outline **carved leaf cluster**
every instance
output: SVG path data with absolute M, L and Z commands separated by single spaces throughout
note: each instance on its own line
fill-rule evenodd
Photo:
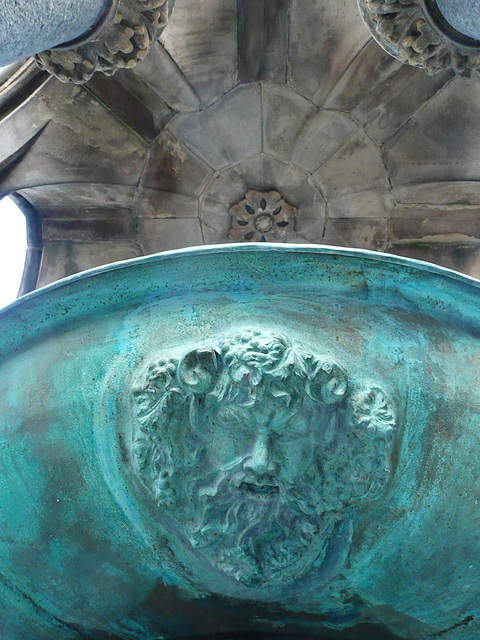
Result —
M 421 0 L 358 0 L 365 21 L 375 38 L 386 51 L 403 62 L 422 68 L 430 75 L 440 72 L 446 69 L 453 69 L 457 75 L 468 77 L 480 67 L 480 51 L 461 46 L 453 42 L 434 28 L 426 18 Z
M 167 0 L 120 0 L 120 4 L 112 20 L 97 36 L 93 35 L 90 41 L 70 49 L 54 49 L 39 53 L 35 57 L 37 64 L 63 82 L 86 83 L 97 70 L 111 76 L 119 69 L 133 67 L 145 57 L 153 43 L 166 25 L 167 17 Z

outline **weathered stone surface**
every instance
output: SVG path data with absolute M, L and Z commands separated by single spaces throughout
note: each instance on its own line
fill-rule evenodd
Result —
M 109 211 L 96 211 L 92 217 L 83 216 L 74 220 L 70 219 L 54 218 L 42 221 L 42 238 L 44 242 L 56 241 L 95 242 L 101 241 L 112 242 L 127 240 L 136 241 L 136 227 L 130 211 L 111 210 Z
M 43 211 L 48 209 L 54 217 L 56 212 L 61 216 L 61 212 L 86 209 L 90 211 L 94 209 L 100 209 L 103 203 L 106 208 L 117 207 L 124 208 L 131 207 L 136 188 L 132 185 L 116 185 L 97 183 L 94 190 L 90 185 L 83 183 L 70 183 L 66 182 L 58 184 L 39 185 L 31 188 L 27 188 L 17 191 L 22 195 L 35 207 Z
M 16 131 L 24 126 L 26 121 L 38 121 L 47 124 L 35 142 L 35 154 L 25 154 L 21 165 L 13 160 L 3 174 L 2 189 L 15 190 L 53 183 L 91 183 L 133 185 L 137 183 L 144 163 L 147 149 L 147 144 L 111 113 L 106 113 L 102 104 L 83 88 L 73 85 L 59 84 L 52 79 L 42 87 L 36 95 L 36 100 L 15 111 L 7 120 L 5 145 L 10 137 L 14 143 L 17 135 Z M 29 136 L 36 131 L 35 126 Z M 104 126 L 98 126 L 101 120 Z
M 480 148 L 480 78 L 476 77 L 467 82 L 458 78 L 454 79 L 418 112 L 409 126 L 403 129 L 387 144 L 386 161 L 394 188 L 431 182 L 476 181 L 480 179 L 478 156 Z
M 420 239 L 426 242 L 447 242 L 451 244 L 455 242 L 476 243 L 480 240 L 480 209 L 472 207 L 468 208 L 457 207 L 453 209 L 411 206 L 409 207 L 396 207 L 392 214 L 392 232 L 395 239 Z
M 394 76 L 377 87 L 375 91 L 370 92 L 365 98 L 352 112 L 352 116 L 366 127 L 367 132 L 377 141 L 381 142 L 388 139 L 420 109 L 440 91 L 453 76 L 452 71 L 445 71 L 430 77 L 425 75 L 422 71 L 409 66 L 403 65 Z
M 283 161 L 291 160 L 295 152 L 299 138 L 312 118 L 316 115 L 317 111 L 314 105 L 296 92 L 284 86 L 266 85 L 263 89 L 263 110 L 264 115 L 263 132 L 263 151 Z
M 164 191 L 186 195 L 200 195 L 213 174 L 212 170 L 203 160 L 187 147 L 172 133 L 166 131 L 159 136 L 151 150 L 147 165 L 142 177 L 142 186 L 159 189 Z
M 480 182 L 470 181 L 467 180 L 463 181 L 447 180 L 440 182 L 428 182 L 417 184 L 402 186 L 397 185 L 394 189 L 395 197 L 398 203 L 412 204 L 443 205 L 453 205 L 453 207 L 465 205 L 480 205 Z M 451 211 L 455 211 L 454 207 Z
M 178 116 L 171 122 L 168 128 L 178 137 L 184 141 L 194 152 L 213 168 L 218 170 L 228 165 L 233 164 L 249 156 L 256 155 L 262 151 L 262 116 L 261 93 L 260 85 L 242 85 L 230 92 L 209 108 L 198 113 Z
M 178 3 L 161 38 L 162 43 L 183 73 L 204 106 L 209 104 L 236 85 L 237 63 L 237 5 L 236 0 L 209 0 L 200 3 L 196 0 L 184 0 Z
M 142 90 L 148 87 L 157 98 L 157 103 L 160 101 L 165 103 L 173 110 L 181 113 L 195 111 L 201 108 L 201 103 L 196 93 L 175 61 L 160 42 L 156 41 L 153 45 L 148 55 L 135 67 L 134 71 L 120 70 L 116 77 L 128 76 L 130 83 L 132 78 L 136 79 Z
M 290 85 L 321 107 L 330 92 L 341 78 L 351 61 L 362 49 L 369 39 L 369 35 L 365 28 L 359 15 L 356 0 L 340 0 L 334 3 L 321 0 L 313 0 L 309 3 L 307 11 L 304 0 L 293 0 L 290 9 L 290 34 L 289 47 L 290 59 L 288 79 Z
M 175 218 L 198 217 L 199 211 L 199 197 L 140 187 L 138 190 L 134 205 L 138 215 L 155 218 Z
M 389 229 L 388 220 L 384 219 L 372 218 L 359 219 L 353 218 L 338 218 L 336 219 L 329 219 L 326 223 L 324 236 L 322 242 L 324 244 L 342 247 L 352 247 L 377 251 L 386 251 L 389 239 Z
M 66 277 L 88 269 L 118 261 L 132 259 L 142 254 L 139 248 L 134 242 L 115 241 L 105 242 L 88 242 L 55 241 L 51 242 L 45 242 L 43 250 L 38 278 L 37 287 L 41 287 Z
M 293 146 L 294 152 L 291 158 L 293 162 L 307 171 L 312 173 L 330 157 L 336 151 L 345 144 L 348 139 L 358 128 L 355 122 L 342 113 L 321 110 L 309 120 Z
M 371 95 L 376 93 L 382 99 L 382 85 L 389 86 L 389 81 L 403 66 L 399 61 L 393 58 L 380 48 L 374 40 L 370 40 L 352 59 L 342 75 L 329 94 L 324 104 L 324 108 L 332 108 L 347 111 L 351 111 Z
M 199 219 L 178 217 L 173 219 L 143 218 L 139 219 L 138 224 L 138 242 L 142 248 L 145 255 L 157 252 L 204 244 Z
M 463 242 L 463 238 L 458 238 L 453 238 L 451 243 L 447 242 L 443 243 L 422 241 L 395 243 L 389 249 L 391 253 L 401 256 L 406 256 L 430 263 L 441 265 L 443 267 L 464 273 L 477 279 L 480 279 L 480 246 Z
M 88 89 L 109 108 L 116 111 L 123 121 L 127 125 L 146 141 L 150 143 L 154 140 L 173 115 L 171 109 L 154 93 L 148 90 L 143 83 L 132 74 L 128 74 L 122 69 L 122 73 L 116 74 L 113 79 L 102 74 L 96 74 L 88 81 Z
M 336 218 L 355 217 L 382 218 L 389 214 L 393 206 L 393 198 L 387 172 L 384 165 L 381 151 L 363 131 L 359 130 L 346 143 L 343 147 L 329 158 L 314 174 L 314 178 L 318 183 L 328 203 L 329 217 Z
M 238 56 L 238 72 L 240 82 L 244 83 L 253 82 L 261 80 L 269 82 L 285 83 L 287 72 L 289 21 L 289 0 L 239 0 L 237 4 L 238 34 L 237 38 Z

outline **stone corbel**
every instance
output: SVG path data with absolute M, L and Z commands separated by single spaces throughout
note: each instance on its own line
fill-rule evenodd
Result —
M 452 68 L 457 75 L 468 77 L 480 67 L 480 42 L 459 32 L 445 20 L 435 0 L 358 0 L 360 11 L 365 23 L 380 46 L 391 55 L 403 62 L 423 69 L 430 75 Z
M 111 76 L 119 69 L 133 67 L 145 57 L 153 44 L 165 27 L 173 0 L 113 0 L 110 10 L 101 22 L 95 29 L 76 40 L 55 48 L 37 54 L 34 58 L 40 67 L 56 77 L 61 81 L 82 84 L 88 81 L 97 70 Z

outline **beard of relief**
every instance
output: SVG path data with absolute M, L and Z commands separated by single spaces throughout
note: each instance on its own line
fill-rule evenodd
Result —
M 192 483 L 185 482 L 185 475 L 181 474 L 184 482 L 189 488 L 182 511 L 189 514 L 182 525 L 192 546 L 218 570 L 249 587 L 288 583 L 301 577 L 315 561 L 322 561 L 334 525 L 338 520 L 338 513 L 330 510 L 326 512 L 322 506 L 317 470 L 312 468 L 301 484 L 288 486 L 278 478 L 264 479 L 263 489 L 258 492 L 254 489 L 257 485 L 239 464 L 235 470 L 225 473 L 214 471 L 200 478 L 196 477 Z

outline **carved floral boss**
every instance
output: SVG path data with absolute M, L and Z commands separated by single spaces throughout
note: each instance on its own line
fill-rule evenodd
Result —
M 376 384 L 361 384 L 350 379 L 342 367 L 329 358 L 303 351 L 282 334 L 246 329 L 211 346 L 200 347 L 179 357 L 154 358 L 136 374 L 132 394 L 133 427 L 131 443 L 131 460 L 141 480 L 163 512 L 169 512 L 186 542 L 216 571 L 248 588 L 286 584 L 329 561 L 332 545 L 360 505 L 379 496 L 389 478 L 391 445 L 396 421 L 393 407 Z M 341 556 L 346 558 L 352 534 L 343 537 Z
M 285 242 L 296 237 L 295 226 L 296 208 L 288 204 L 277 191 L 261 192 L 250 190 L 245 195 L 244 199 L 230 208 L 231 218 L 231 227 L 229 233 L 230 240 L 241 242 L 251 241 L 256 242 Z

